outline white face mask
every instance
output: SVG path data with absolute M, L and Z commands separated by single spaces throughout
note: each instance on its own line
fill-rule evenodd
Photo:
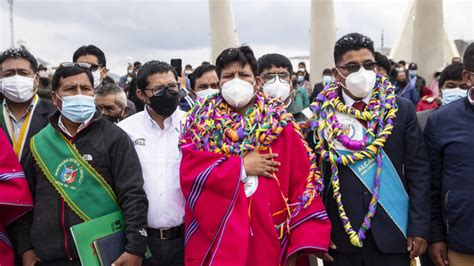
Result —
M 94 89 L 96 89 L 101 85 L 102 81 L 101 76 L 101 71 L 99 70 L 95 70 L 97 71 L 92 72 L 94 83 Z
M 4 96 L 12 102 L 21 103 L 25 102 L 31 99 L 35 95 L 34 82 L 33 78 L 26 77 L 18 75 L 8 77 L 1 79 L 1 90 Z
M 275 82 L 271 83 L 272 84 L 265 83 L 263 86 L 263 91 L 265 95 L 272 97 L 278 98 L 283 101 L 285 101 L 288 97 L 290 93 L 290 84 L 285 82 L 283 82 L 276 78 Z
M 325 75 L 324 77 L 323 75 L 322 83 L 325 85 L 330 83 L 331 81 L 332 83 L 332 76 Z
M 363 98 L 367 96 L 373 89 L 375 85 L 376 81 L 376 73 L 371 70 L 366 70 L 361 66 L 358 72 L 352 73 L 345 77 L 339 72 L 346 80 L 345 83 L 345 87 L 342 83 L 342 86 L 346 88 L 352 95 L 358 98 Z
M 250 101 L 254 97 L 255 93 L 253 86 L 251 83 L 238 78 L 235 78 L 227 82 L 222 85 L 221 93 L 226 102 L 235 108 L 239 108 L 247 105 Z
M 197 98 L 203 99 L 209 96 L 219 93 L 219 91 L 220 90 L 216 89 L 209 88 L 204 90 L 198 91 L 196 93 Z

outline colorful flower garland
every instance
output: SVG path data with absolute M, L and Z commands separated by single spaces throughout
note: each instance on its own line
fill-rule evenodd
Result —
M 256 150 L 261 151 L 268 150 L 273 141 L 277 139 L 287 125 L 291 123 L 299 135 L 305 146 L 307 154 L 310 159 L 310 174 L 308 175 L 306 188 L 302 195 L 297 203 L 288 204 L 288 199 L 281 194 L 287 206 L 286 210 L 289 214 L 285 226 L 277 224 L 276 228 L 286 227 L 289 232 L 289 220 L 298 214 L 300 210 L 310 205 L 316 194 L 321 192 L 323 185 L 321 175 L 316 163 L 316 156 L 306 143 L 299 127 L 294 121 L 293 116 L 285 111 L 284 105 L 277 99 L 257 94 L 254 105 L 248 109 L 245 116 L 238 113 L 224 101 L 219 93 L 199 101 L 187 115 L 181 126 L 180 143 L 193 142 L 199 150 L 223 154 L 227 156 L 238 156 L 243 158 L 247 153 Z
M 331 167 L 331 182 L 340 217 L 344 228 L 349 237 L 352 244 L 357 247 L 362 247 L 366 232 L 371 228 L 371 220 L 375 214 L 379 197 L 380 175 L 382 168 L 382 148 L 392 132 L 397 110 L 394 88 L 384 76 L 377 74 L 377 81 L 371 99 L 363 112 L 342 103 L 339 94 L 341 88 L 340 84 L 332 83 L 321 93 L 310 107 L 314 115 L 309 121 L 309 126 L 314 133 L 315 151 L 320 154 L 322 160 L 330 162 Z M 376 158 L 377 167 L 372 193 L 372 198 L 369 204 L 369 209 L 358 232 L 353 229 L 342 202 L 339 179 L 338 165 L 348 165 L 367 158 Z M 354 140 L 347 136 L 337 119 L 336 111 L 367 122 L 367 131 L 362 140 Z M 336 152 L 335 140 L 354 152 L 347 155 L 341 155 Z

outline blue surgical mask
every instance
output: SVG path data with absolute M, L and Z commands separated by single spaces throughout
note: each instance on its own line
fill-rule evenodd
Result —
M 61 114 L 65 117 L 71 121 L 75 123 L 83 123 L 88 119 L 92 117 L 96 110 L 95 99 L 93 96 L 79 95 L 75 95 L 73 96 L 65 96 L 61 98 L 62 102 L 62 110 L 60 110 Z
M 408 72 L 410 77 L 413 78 L 417 76 L 417 70 L 409 70 Z
M 466 96 L 467 95 L 467 91 L 463 89 L 459 88 L 455 88 L 451 89 L 442 89 L 442 105 L 446 105 L 455 101 Z
M 326 75 L 324 75 L 322 81 L 324 85 L 326 85 L 332 82 L 332 76 Z
M 297 78 L 297 82 L 300 82 L 304 81 L 304 76 L 298 76 Z

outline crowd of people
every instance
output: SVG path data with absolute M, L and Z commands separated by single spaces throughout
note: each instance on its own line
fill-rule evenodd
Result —
M 70 228 L 117 211 L 123 213 L 125 246 L 112 265 L 315 265 L 317 256 L 330 266 L 412 265 L 419 256 L 422 265 L 474 265 L 474 208 L 470 204 L 474 187 L 474 43 L 467 48 L 463 58 L 454 58 L 450 65 L 437 71 L 429 83 L 419 75 L 417 63 L 396 62 L 375 51 L 373 40 L 359 33 L 349 33 L 334 44 L 334 66 L 324 69 L 320 81 L 312 86 L 305 63 L 301 62 L 295 70 L 287 56 L 275 53 L 266 54 L 257 59 L 250 47 L 227 48 L 217 58 L 215 64 L 204 62 L 195 69 L 188 64 L 180 74 L 174 66 L 162 61 L 137 62 L 128 65 L 126 74 L 116 82 L 109 77 L 105 52 L 93 45 L 82 46 L 75 51 L 70 62 L 61 63 L 50 76 L 26 48 L 10 48 L 0 55 L 0 253 L 0 265 L 81 265 L 80 255 Z M 148 248 L 152 256 L 145 256 Z

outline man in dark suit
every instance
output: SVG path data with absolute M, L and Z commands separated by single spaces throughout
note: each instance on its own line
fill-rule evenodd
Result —
M 29 142 L 32 137 L 48 124 L 48 118 L 56 109 L 53 104 L 42 100 L 36 94 L 39 84 L 39 78 L 37 74 L 38 66 L 36 59 L 30 52 L 23 48 L 12 48 L 3 52 L 0 56 L 0 65 L 1 91 L 5 98 L 0 107 L 0 125 L 4 130 L 8 137 L 23 167 L 26 161 L 26 156 L 30 148 Z
M 410 265 L 410 260 L 425 252 L 430 231 L 430 182 L 429 165 L 423 140 L 413 105 L 407 100 L 396 96 L 395 105 L 399 107 L 393 122 L 393 127 L 383 148 L 389 160 L 387 165 L 381 167 L 381 188 L 374 214 L 372 192 L 375 181 L 365 183 L 355 174 L 364 175 L 360 170 L 351 168 L 351 162 L 346 165 L 339 163 L 331 164 L 324 155 L 325 162 L 321 165 L 325 182 L 323 196 L 332 225 L 332 249 L 330 253 L 334 257 L 334 262 L 325 262 L 325 265 L 361 266 L 382 265 L 389 266 Z M 338 99 L 345 105 L 374 115 L 373 102 L 386 92 L 393 97 L 394 93 L 390 92 L 388 82 L 382 85 L 385 79 L 382 75 L 376 76 L 373 40 L 356 32 L 343 37 L 336 43 L 334 52 L 335 64 L 333 75 L 338 82 L 332 85 L 337 93 L 332 99 Z M 343 126 L 347 126 L 347 136 L 358 142 L 363 137 L 354 133 L 365 131 L 364 127 L 380 133 L 382 128 L 372 127 L 374 120 L 369 123 L 369 119 L 357 119 L 350 112 L 340 113 L 329 105 L 325 105 L 315 114 L 322 119 L 328 116 L 319 116 L 323 112 L 333 112 Z M 393 207 L 388 209 L 378 201 L 392 193 L 397 193 L 394 198 L 406 197 L 404 212 L 406 218 L 404 224 L 394 217 Z M 341 146 L 350 154 L 356 152 L 333 138 L 326 133 L 316 140 L 324 148 L 314 150 L 320 157 L 327 148 L 328 141 L 334 144 L 339 155 Z M 387 174 L 391 172 L 390 161 L 394 168 L 390 179 L 394 181 L 387 186 Z M 340 217 L 340 212 L 344 212 L 350 222 Z M 339 193 L 341 201 L 338 203 L 334 195 Z M 388 118 L 392 106 L 383 117 Z M 379 87 L 383 87 L 376 93 L 371 93 Z M 345 211 L 340 211 L 342 202 Z M 331 101 L 331 96 L 327 95 L 327 101 Z M 353 234 L 350 240 L 349 234 L 351 230 Z M 375 215 L 370 218 L 369 212 Z M 335 175 L 339 182 L 335 182 Z M 374 162 L 374 168 L 378 167 Z M 361 231 L 361 227 L 367 229 Z

